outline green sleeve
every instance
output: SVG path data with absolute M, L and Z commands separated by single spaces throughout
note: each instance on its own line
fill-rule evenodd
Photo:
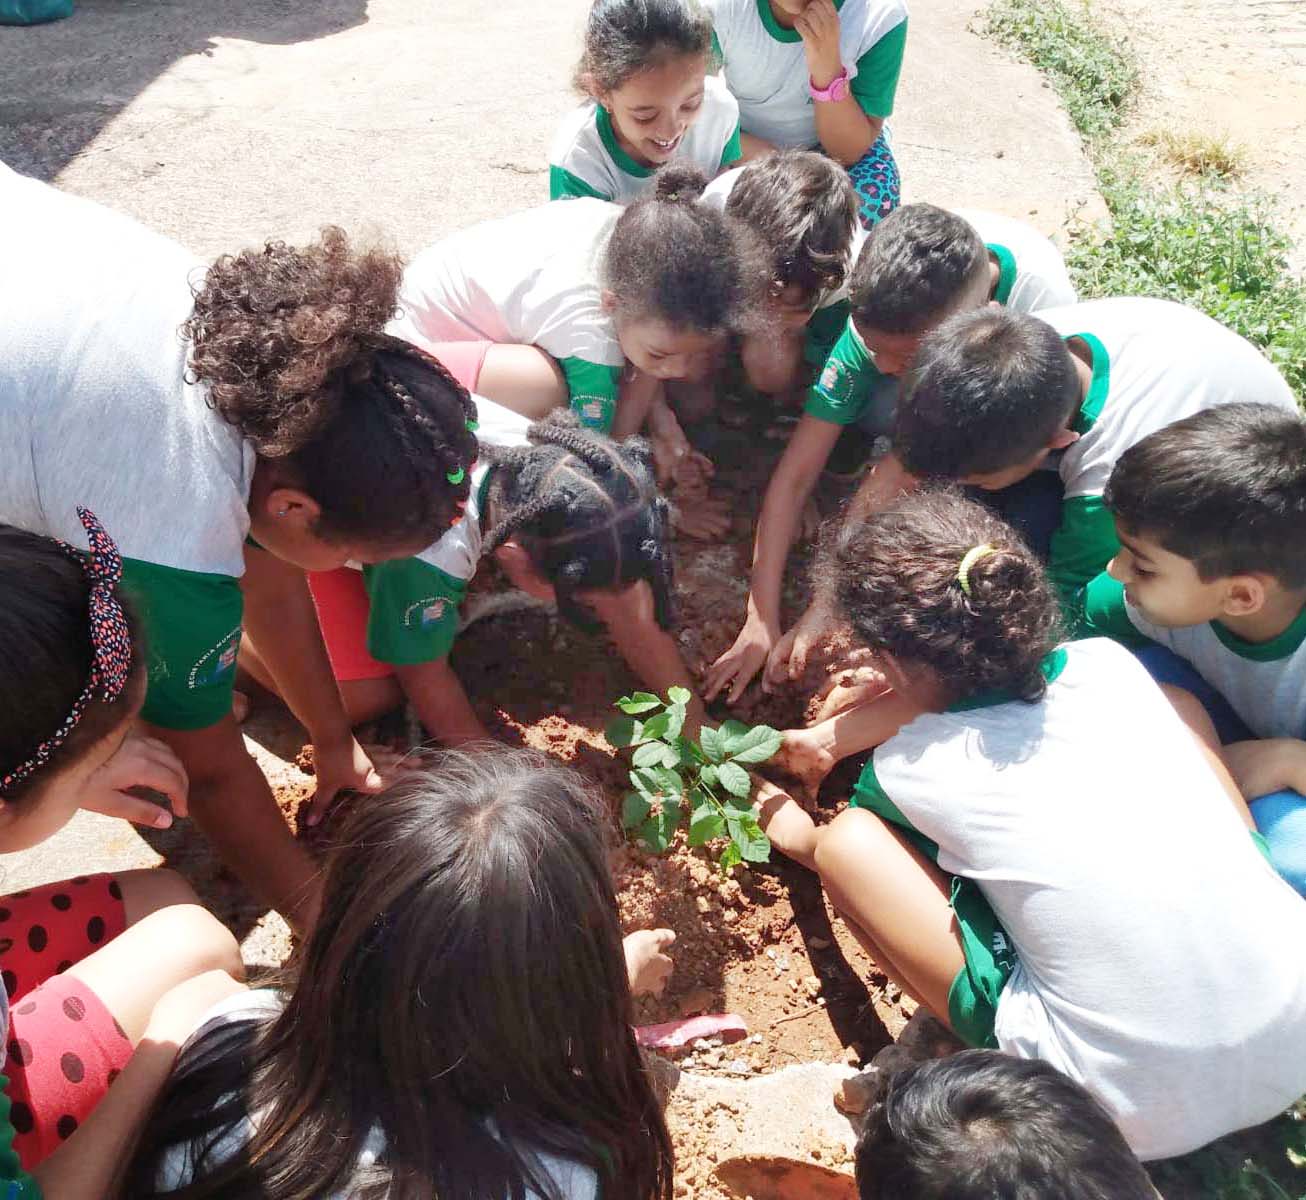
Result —
M 891 115 L 902 65 L 907 31 L 906 19 L 880 38 L 857 62 L 857 74 L 850 84 L 850 90 L 865 113 L 871 117 L 885 118 Z
M 1150 644 L 1150 639 L 1140 633 L 1129 619 L 1125 602 L 1123 585 L 1103 571 L 1084 588 L 1080 625 L 1077 632 L 1080 636 L 1101 636 L 1111 638 L 1131 648 L 1137 648 Z
M 737 122 L 733 131 L 725 146 L 720 161 L 720 169 L 724 170 L 742 158 L 741 135 L 740 126 Z
M 144 720 L 169 730 L 199 730 L 215 724 L 230 712 L 243 615 L 243 597 L 237 580 L 227 576 L 181 570 L 128 558 L 123 565 L 123 587 L 141 619 L 149 668 L 147 693 L 141 716 Z
M 877 778 L 873 754 L 867 761 L 856 783 L 849 806 L 865 809 L 902 830 L 913 844 L 936 863 L 939 851 L 938 845 L 917 830 L 888 795 Z
M 1061 521 L 1051 538 L 1049 557 L 1049 576 L 1061 599 L 1065 612 L 1073 627 L 1082 624 L 1085 586 L 1102 571 L 1119 549 L 1114 519 L 1099 495 L 1069 498 L 1063 502 Z
M 610 430 L 614 419 L 622 367 L 593 363 L 579 358 L 569 357 L 559 360 L 568 386 L 571 409 L 579 415 L 582 425 L 605 433 Z
M 0 1075 L 0 1200 L 41 1200 L 42 1192 L 35 1180 L 22 1170 L 19 1158 L 12 1145 L 16 1132 L 10 1116 L 11 1102 L 7 1092 L 9 1081 L 4 1075 Z
M 839 300 L 815 311 L 807 323 L 805 335 L 804 357 L 806 362 L 815 366 L 823 365 L 845 330 L 850 314 L 850 303 L 846 300 Z
M 551 165 L 549 171 L 550 200 L 570 198 L 595 198 L 611 202 L 612 196 L 600 191 L 576 175 L 559 166 Z
M 410 558 L 389 561 L 362 568 L 369 599 L 367 651 L 379 661 L 397 665 L 413 665 L 438 660 L 448 655 L 456 636 L 459 620 L 459 607 L 466 593 L 466 583 L 419 559 Z
M 724 64 L 724 53 L 715 29 L 711 31 L 711 50 L 714 69 L 719 70 Z
M 880 374 L 849 320 L 826 360 L 815 383 L 810 389 L 804 411 L 808 415 L 840 425 L 852 425 L 862 414 L 868 405 L 873 384 Z

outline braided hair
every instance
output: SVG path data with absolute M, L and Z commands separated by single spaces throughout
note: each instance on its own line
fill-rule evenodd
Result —
M 194 307 L 182 330 L 190 345 L 190 377 L 207 388 L 208 402 L 247 439 L 262 459 L 280 462 L 322 509 L 314 533 L 327 541 L 362 541 L 383 550 L 434 541 L 446 530 L 469 493 L 468 471 L 477 454 L 474 405 L 468 393 L 431 355 L 382 331 L 397 310 L 402 260 L 379 249 L 355 249 L 341 229 L 327 226 L 316 242 L 301 248 L 278 242 L 217 259 L 196 291 Z
M 616 588 L 647 578 L 653 590 L 656 621 L 665 630 L 673 621 L 673 574 L 668 542 L 668 509 L 655 483 L 651 450 L 644 439 L 632 438 L 619 443 L 594 431 L 580 427 L 573 413 L 559 412 L 529 427 L 527 446 L 482 449 L 495 466 L 489 496 L 503 516 L 486 535 L 483 552 L 488 555 L 514 535 L 524 535 L 524 546 L 536 567 L 554 587 L 560 614 L 584 630 L 594 633 L 599 627 L 576 597 L 579 591 Z

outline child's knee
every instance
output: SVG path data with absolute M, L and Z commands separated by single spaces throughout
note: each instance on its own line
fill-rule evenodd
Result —
M 821 830 L 815 849 L 816 870 L 823 876 L 836 876 L 850 868 L 860 869 L 865 866 L 867 851 L 873 849 L 875 841 L 885 832 L 882 823 L 872 813 L 850 806 Z
M 1300 894 L 1306 895 L 1306 797 L 1295 791 L 1286 789 L 1251 800 L 1248 807 L 1258 830 L 1264 837 L 1269 850 L 1271 862 L 1278 874 Z
M 244 979 L 244 967 L 239 945 L 233 933 L 196 900 L 155 911 L 149 918 L 151 936 L 158 945 L 168 948 L 166 952 L 173 960 L 176 978 L 184 979 L 213 971 L 221 971 L 238 980 Z

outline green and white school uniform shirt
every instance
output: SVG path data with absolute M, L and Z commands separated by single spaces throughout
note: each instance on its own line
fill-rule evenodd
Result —
M 994 1031 L 999 1048 L 1020 1057 L 1043 1059 L 1088 1088 L 1111 1112 L 1135 1152 L 1147 1160 L 1176 1155 L 1278 1114 L 1306 1089 L 1306 904 L 1276 876 L 1168 701 L 1129 651 L 1103 638 L 1062 646 L 1045 664 L 1048 692 L 1034 704 L 992 695 L 915 719 L 876 750 L 858 786 L 855 802 L 908 831 L 944 872 L 976 882 L 1014 949 L 1016 963 L 998 999 Z
M 1249 643 L 1217 621 L 1174 629 L 1157 625 L 1126 599 L 1123 584 L 1104 573 L 1090 583 L 1085 594 L 1085 625 L 1090 632 L 1106 635 L 1136 648 L 1152 642 L 1166 647 L 1193 666 L 1229 703 L 1256 738 L 1306 738 L 1306 608 L 1280 635 L 1266 642 Z
M 1074 304 L 1077 297 L 1060 253 L 1049 239 L 1024 222 L 998 214 L 975 210 L 956 210 L 977 231 L 998 266 L 999 278 L 991 299 L 1018 312 L 1033 312 L 1049 307 Z M 808 396 L 804 412 L 833 424 L 847 425 L 856 422 L 868 408 L 875 387 L 884 379 L 860 334 L 849 318 Z
M 653 193 L 657 168 L 639 164 L 620 146 L 609 115 L 603 107 L 590 98 L 565 117 L 556 134 L 550 152 L 550 199 L 590 197 L 626 205 Z M 709 179 L 741 157 L 739 105 L 719 76 L 706 76 L 700 113 L 686 131 L 676 151 L 676 161 L 687 161 L 701 170 Z
M 827 289 L 819 295 L 806 328 L 805 357 L 810 364 L 822 363 L 840 336 L 849 318 L 848 279 L 869 231 L 855 221 L 848 255 L 848 273 L 843 284 L 838 289 Z M 729 198 L 741 176 L 749 168 L 745 166 L 726 171 L 710 182 L 699 201 L 722 212 L 727 211 Z
M 124 587 L 142 615 L 150 659 L 144 718 L 168 729 L 202 729 L 229 713 L 242 618 L 240 587 L 255 451 L 207 402 L 206 390 L 186 381 L 187 346 L 178 331 L 193 309 L 191 286 L 202 278 L 203 265 L 179 246 L 118 213 L 0 168 L 0 420 L 0 521 L 84 547 L 87 542 L 75 506 L 90 507 L 119 546 L 124 560 Z
M 623 208 L 597 199 L 585 198 L 566 204 L 551 203 L 464 229 L 421 251 L 406 269 L 400 295 L 401 313 L 389 326 L 390 333 L 428 349 L 441 342 L 476 340 L 534 345 L 556 358 L 567 380 L 571 405 L 586 426 L 606 432 L 612 425 L 624 359 L 612 319 L 601 305 L 601 277 L 608 241 Z
M 367 650 L 378 661 L 396 665 L 414 665 L 447 657 L 458 632 L 461 605 L 481 559 L 486 498 L 494 467 L 483 459 L 472 467 L 469 498 L 462 516 L 437 542 L 417 556 L 361 567 L 369 599 Z M 478 439 L 482 444 L 509 446 L 526 444 L 529 419 L 476 395 Z
M 1092 381 L 1070 427 L 1081 436 L 1060 454 L 1056 464 L 1065 487 L 1061 521 L 1050 542 L 1049 572 L 1056 587 L 1077 616 L 1082 610 L 1082 589 L 1103 570 L 1118 549 L 1114 520 L 1102 501 L 1102 493 L 1119 456 L 1151 433 L 1192 414 L 1228 403 L 1244 401 L 1274 404 L 1296 412 L 1295 398 L 1283 378 L 1253 345 L 1197 310 L 1169 301 L 1140 298 L 1103 299 L 1038 313 L 1068 341 L 1074 339 L 1087 347 L 1092 357 Z
M 713 45 L 723 63 L 725 79 L 739 103 L 742 131 L 782 148 L 815 148 L 819 143 L 809 85 L 810 76 L 800 33 L 778 24 L 767 0 L 704 0 L 714 24 Z M 907 33 L 907 7 L 899 0 L 834 0 L 840 22 L 840 58 L 848 74 L 851 93 L 868 116 L 886 118 L 892 113 Z

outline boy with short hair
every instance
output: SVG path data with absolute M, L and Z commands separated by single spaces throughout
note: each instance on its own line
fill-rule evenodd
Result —
M 1156 1194 L 1147 1174 L 1107 1112 L 1083 1087 L 1040 1059 L 1020 1059 L 994 1050 L 972 1050 L 912 1066 L 892 1078 L 885 1100 L 871 1113 L 855 1154 L 859 1200 L 990 1200 L 994 1197 L 1039 1197 L 1048 1200 L 1155 1200 Z
M 1135 647 L 1164 646 L 1195 672 L 1194 680 L 1166 671 L 1166 680 L 1202 694 L 1204 684 L 1228 704 L 1245 729 L 1221 729 L 1228 763 L 1269 846 L 1276 869 L 1300 892 L 1306 893 L 1306 560 L 1306 420 L 1277 406 L 1246 402 L 1205 411 L 1151 434 L 1120 456 L 1102 497 L 1113 518 L 1122 548 L 1086 590 L 1086 626 Z
M 856 423 L 868 435 L 889 430 L 901 375 L 911 368 L 919 344 L 929 331 L 957 312 L 995 303 L 1027 311 L 1076 299 L 1060 254 L 1049 240 L 1021 221 L 985 212 L 954 213 L 923 203 L 897 208 L 869 232 L 858 256 L 849 284 L 850 317 L 810 391 L 803 414 L 768 485 L 757 529 L 746 622 L 733 646 L 714 663 L 707 679 L 707 699 L 729 686 L 732 704 L 767 660 L 781 635 L 779 607 L 785 563 L 798 534 L 802 513 L 845 428 Z

